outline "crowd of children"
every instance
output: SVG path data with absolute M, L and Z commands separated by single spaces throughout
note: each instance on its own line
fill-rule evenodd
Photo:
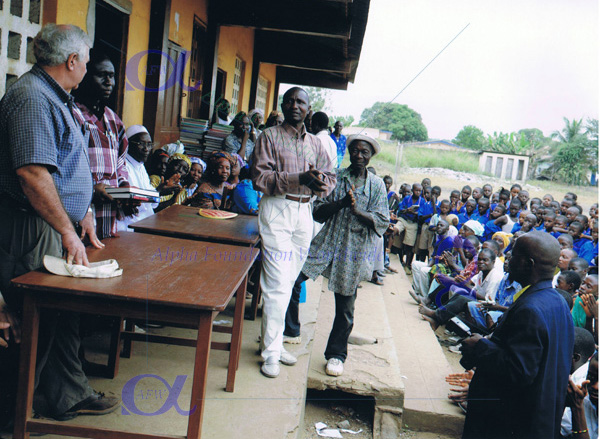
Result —
M 526 289 L 512 278 L 509 264 L 515 244 L 519 238 L 535 230 L 558 240 L 561 250 L 552 285 L 564 298 L 569 308 L 576 331 L 574 356 L 579 362 L 573 368 L 561 434 L 565 437 L 581 437 L 583 417 L 589 437 L 598 437 L 597 406 L 597 356 L 594 365 L 595 375 L 590 377 L 587 371 L 592 354 L 597 350 L 598 292 L 598 204 L 594 203 L 585 215 L 575 193 L 569 192 L 559 201 L 548 193 L 542 198 L 534 198 L 517 183 L 508 190 L 500 187 L 496 190 L 489 184 L 473 188 L 468 185 L 450 192 L 449 199 L 440 199 L 442 190 L 427 178 L 420 183 L 400 184 L 399 194 L 392 190 L 393 179 L 385 175 L 391 222 L 385 237 L 387 251 L 398 255 L 407 275 L 412 275 L 412 290 L 408 292 L 419 306 L 418 311 L 435 332 L 441 324 L 458 336 L 449 350 L 461 353 L 460 338 L 473 333 L 490 336 L 514 302 Z M 449 376 L 448 381 L 456 387 L 450 397 L 468 412 L 468 385 L 473 376 L 471 372 Z M 593 410 L 584 413 L 584 404 L 592 404 Z M 574 393 L 580 396 L 579 404 L 572 403 Z M 587 348 L 581 347 L 585 338 Z

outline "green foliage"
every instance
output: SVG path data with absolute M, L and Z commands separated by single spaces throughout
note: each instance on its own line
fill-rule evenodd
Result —
M 309 96 L 309 101 L 313 112 L 323 111 L 327 111 L 328 107 L 328 102 L 330 95 L 330 90 L 325 88 L 311 87 L 303 87 L 307 92 Z
M 462 128 L 453 141 L 454 143 L 463 147 L 475 150 L 481 150 L 485 148 L 486 142 L 483 131 L 473 125 L 469 125 Z
M 329 126 L 333 127 L 336 121 L 341 121 L 345 127 L 352 126 L 350 125 L 354 122 L 354 118 L 351 114 L 347 116 L 329 116 Z
M 564 117 L 565 125 L 562 130 L 553 132 L 552 136 L 557 142 L 554 149 L 553 161 L 550 171 L 552 180 L 557 178 L 567 183 L 580 185 L 587 183 L 586 175 L 588 171 L 597 172 L 598 168 L 598 120 L 594 119 L 588 119 L 585 128 L 581 119 L 571 121 Z
M 364 110 L 361 115 L 360 126 L 368 127 L 391 131 L 393 134 L 393 138 L 402 142 L 417 141 L 424 141 L 428 139 L 427 129 L 423 123 L 420 114 L 409 108 L 408 106 L 395 103 L 376 102 L 373 106 Z

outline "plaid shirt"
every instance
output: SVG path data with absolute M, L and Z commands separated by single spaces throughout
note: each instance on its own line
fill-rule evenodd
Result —
M 125 159 L 128 147 L 128 143 L 123 123 L 117 115 L 110 108 L 105 107 L 102 119 L 98 119 L 86 106 L 80 103 L 76 103 L 75 115 L 83 127 L 84 134 L 89 135 L 88 151 L 94 184 L 104 183 L 104 184 L 117 187 L 128 183 L 128 176 Z M 99 239 L 115 236 L 117 229 L 116 219 L 118 207 L 116 203 L 102 203 L 94 202 L 94 206 L 96 221 L 96 232 Z
M 13 85 L 7 91 L 0 104 L 0 154 L 3 158 L 0 162 L 0 193 L 8 203 L 14 202 L 14 206 L 33 210 L 19 183 L 15 170 L 26 165 L 45 165 L 51 174 L 59 197 L 70 220 L 74 222 L 81 221 L 87 212 L 92 196 L 93 187 L 86 147 L 87 142 L 81 132 L 81 128 L 73 117 L 73 98 L 50 76 L 36 64 Z

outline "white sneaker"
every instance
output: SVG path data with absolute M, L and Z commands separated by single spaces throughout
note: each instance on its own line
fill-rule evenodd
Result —
M 297 358 L 287 351 L 283 350 L 281 353 L 280 360 L 281 363 L 288 366 L 292 366 L 296 364 L 297 362 Z
M 284 334 L 283 339 L 283 343 L 294 344 L 300 344 L 302 340 L 301 335 L 295 337 L 285 336 Z
M 280 371 L 279 360 L 274 356 L 269 356 L 263 363 L 261 367 L 261 373 L 267 377 L 271 378 L 275 378 L 279 375 Z
M 327 363 L 326 368 L 326 374 L 330 376 L 339 376 L 343 374 L 343 370 L 344 366 L 342 361 L 340 359 L 336 358 L 330 358 Z

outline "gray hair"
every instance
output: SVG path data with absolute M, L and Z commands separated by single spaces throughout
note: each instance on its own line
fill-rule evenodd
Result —
M 88 35 L 80 28 L 74 25 L 59 25 L 51 23 L 44 26 L 36 36 L 33 41 L 33 51 L 38 64 L 42 66 L 55 66 L 66 62 L 69 56 L 75 52 L 79 59 L 83 59 L 87 48 L 91 48 L 93 44 Z

